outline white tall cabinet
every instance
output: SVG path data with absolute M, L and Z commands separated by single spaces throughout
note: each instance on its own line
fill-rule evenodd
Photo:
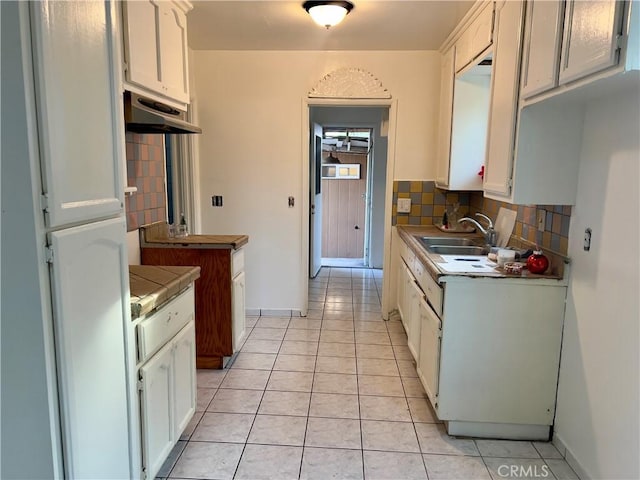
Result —
M 51 464 L 45 477 L 135 479 L 136 450 L 131 425 L 137 425 L 136 413 L 129 408 L 134 391 L 129 373 L 136 360 L 131 342 L 129 293 L 122 176 L 124 148 L 124 133 L 119 72 L 119 37 L 116 6 L 108 2 L 71 2 L 41 1 L 3 7 L 3 98 L 16 98 L 8 131 L 19 138 L 7 159 L 11 178 L 5 181 L 5 152 L 3 144 L 3 207 L 25 201 L 32 211 L 24 210 L 22 218 L 14 219 L 11 235 L 21 235 L 19 242 L 9 242 L 13 249 L 7 252 L 3 235 L 2 258 L 16 256 L 38 270 L 14 280 L 42 306 L 39 322 L 31 316 L 30 332 L 41 331 L 43 339 L 39 352 L 34 345 L 27 363 L 40 356 L 47 367 L 46 379 L 36 376 L 34 381 L 46 383 L 48 423 L 38 425 L 40 435 L 49 429 L 52 449 L 28 447 L 35 464 L 40 462 L 40 454 Z M 3 430 L 2 478 L 43 477 L 31 472 L 31 465 L 17 469 L 5 455 Z M 14 42 L 5 45 L 4 12 L 11 14 Z M 11 84 L 5 85 L 5 57 L 22 76 L 11 76 Z M 4 195 L 4 182 L 19 185 L 9 203 Z M 23 308 L 10 300 L 12 321 L 19 321 Z M 24 435 L 30 437 L 29 421 L 8 440 Z M 3 281 L 3 339 L 4 343 L 5 294 Z M 31 384 L 31 375 L 25 371 L 25 385 Z M 5 107 L 3 103 L 3 143 L 5 132 Z M 7 227 L 3 211 L 3 233 Z M 20 164 L 29 165 L 27 170 L 18 168 Z M 39 417 L 42 411 L 29 412 Z M 3 374 L 3 402 L 5 395 Z

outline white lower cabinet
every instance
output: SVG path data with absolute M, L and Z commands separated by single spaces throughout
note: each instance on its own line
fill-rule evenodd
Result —
M 565 302 L 567 289 L 565 280 L 485 277 L 457 275 L 438 275 L 434 278 L 412 251 L 405 255 L 409 261 L 400 263 L 399 282 L 415 279 L 411 285 L 403 285 L 405 295 L 398 300 L 408 338 L 408 346 L 415 359 L 418 375 L 438 418 L 445 422 L 448 434 L 491 438 L 548 440 L 554 417 Z M 414 293 L 407 301 L 406 290 Z
M 154 478 L 194 414 L 196 405 L 195 333 L 195 323 L 192 316 L 186 326 L 145 363 L 139 368 L 139 381 L 142 427 L 143 459 L 143 471 L 147 478 Z
M 172 370 L 173 344 L 168 344 L 140 369 L 139 373 L 142 386 L 141 395 L 143 439 L 143 461 L 148 478 L 154 478 L 173 447 L 174 430 L 173 426 L 172 391 Z
M 420 345 L 419 356 L 417 364 L 417 372 L 429 399 L 434 406 L 437 406 L 439 366 L 440 360 L 440 345 L 442 334 L 442 325 L 441 321 L 426 301 L 422 299 L 419 304 L 420 340 Z
M 240 350 L 245 331 L 246 320 L 245 313 L 245 273 L 242 271 L 232 279 L 232 326 L 233 348 L 234 353 Z
M 174 367 L 175 375 L 174 379 L 175 405 L 174 411 L 175 415 L 174 428 L 174 439 L 178 439 L 187 426 L 195 412 L 197 397 L 197 389 L 195 359 L 196 358 L 195 347 L 195 323 L 191 322 L 174 338 Z
M 414 281 L 412 281 L 410 290 L 408 311 L 409 309 L 408 319 L 407 344 L 410 351 L 416 361 L 418 360 L 420 352 L 420 332 L 421 328 L 420 309 L 420 305 L 424 300 L 424 295 L 418 284 Z

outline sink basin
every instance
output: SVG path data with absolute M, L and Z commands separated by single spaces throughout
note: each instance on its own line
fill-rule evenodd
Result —
M 438 246 L 472 246 L 476 245 L 475 241 L 471 238 L 449 237 L 419 237 L 420 242 L 426 247 L 428 248 L 435 245 Z
M 488 250 L 484 247 L 472 245 L 430 245 L 432 246 L 427 246 L 427 250 L 432 253 L 443 255 L 477 255 L 479 256 L 488 254 Z

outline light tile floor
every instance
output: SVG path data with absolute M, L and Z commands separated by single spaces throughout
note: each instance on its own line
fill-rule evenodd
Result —
M 380 314 L 381 270 L 324 267 L 317 278 L 309 282 L 310 309 L 307 318 L 248 317 L 246 342 L 231 367 L 224 370 L 203 370 L 198 372 L 198 411 L 159 473 L 158 478 L 211 479 L 324 479 L 455 480 L 520 478 L 575 479 L 579 478 L 553 446 L 547 443 L 456 438 L 447 435 L 442 424 L 438 422 L 419 382 L 401 322 L 383 321 Z

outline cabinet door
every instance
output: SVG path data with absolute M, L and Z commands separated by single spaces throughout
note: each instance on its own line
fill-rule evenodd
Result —
M 490 47 L 492 40 L 493 14 L 493 2 L 487 1 L 481 12 L 466 29 L 456 44 L 457 52 L 455 62 L 455 71 L 459 72 L 471 63 L 475 59 L 479 57 L 482 53 Z
M 621 33 L 622 15 L 625 2 L 614 0 L 602 1 L 573 1 L 567 2 L 564 24 L 564 34 L 562 50 L 559 83 L 563 84 L 573 81 L 617 64 L 619 58 L 618 37 Z
M 514 157 L 515 137 L 518 106 L 518 99 L 523 10 L 523 2 L 503 0 L 496 3 L 494 37 L 494 51 L 491 96 L 487 145 L 486 166 L 483 187 L 486 192 L 507 197 L 511 194 L 511 182 Z
M 195 360 L 196 356 L 195 349 L 195 322 L 192 320 L 180 331 L 173 341 L 174 347 L 174 391 L 175 397 L 174 412 L 175 416 L 174 425 L 174 440 L 178 439 L 193 416 L 196 406 L 196 371 Z
M 160 37 L 160 78 L 163 90 L 163 94 L 171 98 L 189 104 L 188 63 L 187 24 L 186 14 L 173 3 L 163 3 L 160 12 Z
M 421 330 L 420 319 L 420 305 L 424 300 L 424 295 L 416 282 L 412 282 L 411 286 L 410 309 L 409 321 L 408 340 L 407 344 L 410 351 L 417 363 L 420 353 L 420 334 Z
M 47 196 L 46 226 L 53 227 L 116 215 L 123 211 L 122 136 L 124 132 L 124 119 L 120 117 L 122 98 L 116 80 L 113 30 L 115 18 L 115 7 L 108 2 L 69 2 L 44 1 L 31 3 L 32 30 L 40 154 L 43 173 L 43 187 Z
M 418 367 L 418 373 L 426 392 L 431 402 L 435 407 L 437 403 L 438 387 L 438 382 L 440 363 L 441 325 L 441 321 L 429 306 L 426 301 L 422 300 L 419 304 L 420 334 L 420 355 L 417 363 Z
M 126 356 L 124 331 L 129 303 L 126 234 L 124 217 L 57 231 L 50 235 L 53 254 L 51 271 L 58 380 L 66 472 L 68 478 L 105 478 L 120 479 L 129 478 L 129 436 Z
M 401 296 L 398 301 L 399 303 L 399 310 L 404 328 L 408 335 L 409 325 L 409 319 L 411 311 L 411 299 L 413 279 L 410 271 L 406 265 L 402 261 L 399 280 L 402 284 L 401 291 Z
M 126 67 L 125 76 L 126 80 L 155 91 L 161 92 L 160 61 L 159 53 L 160 49 L 159 40 L 161 9 L 161 3 L 155 0 L 123 1 L 124 33 Z
M 146 478 L 154 478 L 173 447 L 174 443 L 174 424 L 172 374 L 173 342 L 169 342 L 139 370 L 142 384 L 141 399 L 141 407 L 143 450 L 143 456 L 146 474 Z
M 244 272 L 240 272 L 232 281 L 232 325 L 233 347 L 234 353 L 240 349 L 242 340 L 245 332 L 245 276 Z
M 449 175 L 451 144 L 454 92 L 455 70 L 454 64 L 455 60 L 455 47 L 453 47 L 442 56 L 441 64 L 440 116 L 438 138 L 438 154 L 436 168 L 436 185 L 445 187 L 449 185 Z
M 527 3 L 525 34 L 525 49 L 523 63 L 521 97 L 528 98 L 557 86 L 560 51 L 562 36 L 562 26 L 564 14 L 564 1 L 560 0 L 545 1 L 536 0 Z

